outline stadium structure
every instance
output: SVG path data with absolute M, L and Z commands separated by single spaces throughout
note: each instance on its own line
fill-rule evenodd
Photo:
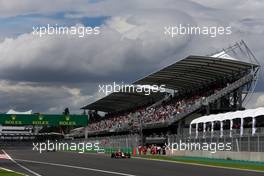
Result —
M 263 144 L 264 140 L 263 135 L 263 118 L 264 113 L 263 109 L 250 110 L 252 113 L 247 115 L 248 111 L 244 111 L 245 107 L 253 93 L 257 82 L 260 69 L 260 64 L 243 40 L 232 46 L 207 56 L 198 56 L 192 55 L 135 81 L 133 85 L 165 85 L 167 93 L 156 92 L 146 96 L 145 93 L 115 92 L 97 101 L 82 107 L 82 109 L 87 110 L 90 118 L 88 127 L 74 129 L 70 135 L 75 138 L 85 138 L 89 140 L 100 140 L 109 145 L 119 147 L 155 144 L 160 145 L 168 142 L 179 141 L 218 141 L 227 140 L 234 143 L 234 151 L 264 151 Z M 254 144 L 250 143 L 245 136 L 253 137 L 257 136 Z M 106 113 L 105 117 L 101 117 L 97 111 L 102 111 Z M 263 117 L 250 116 L 256 112 L 261 112 L 257 115 Z M 248 147 L 240 147 L 245 144 Z M 228 116 L 233 112 L 232 117 Z M 253 148 L 249 145 L 254 145 Z
M 31 114 L 27 115 L 14 112 L 7 114 L 0 114 L 0 141 L 27 139 L 32 140 L 40 140 L 64 138 L 78 141 L 97 142 L 104 148 L 125 148 L 130 150 L 139 146 L 157 145 L 162 146 L 166 144 L 180 141 L 201 143 L 206 142 L 232 142 L 232 153 L 228 155 L 231 159 L 264 161 L 264 108 L 246 110 L 245 106 L 254 92 L 259 76 L 260 64 L 243 40 L 227 48 L 207 56 L 191 55 L 133 82 L 133 86 L 144 86 L 148 85 L 165 86 L 166 92 L 153 91 L 148 95 L 144 92 L 132 92 L 126 91 L 114 92 L 92 103 L 82 107 L 84 115 L 75 115 L 65 114 L 59 115 Z M 197 152 L 173 153 L 177 155 L 211 157 L 206 153 Z M 228 158 L 226 153 L 220 153 L 215 158 Z M 101 116 L 99 112 L 104 112 L 105 116 Z M 246 152 L 239 155 L 236 152 Z
M 181 60 L 162 69 L 134 82 L 133 84 L 140 85 L 165 85 L 167 89 L 173 90 L 173 93 L 153 93 L 150 95 L 145 95 L 141 93 L 117 92 L 111 94 L 101 99 L 82 108 L 90 110 L 89 114 L 91 115 L 90 123 L 101 119 L 98 114 L 90 112 L 104 111 L 109 114 L 107 118 L 130 115 L 128 121 L 117 126 L 114 125 L 106 129 L 100 128 L 94 131 L 88 131 L 89 136 L 96 136 L 103 134 L 120 132 L 130 132 L 135 130 L 135 126 L 129 126 L 129 122 L 134 121 L 138 121 L 143 130 L 143 134 L 160 133 L 167 133 L 180 134 L 184 135 L 191 121 L 196 118 L 205 115 L 234 111 L 244 109 L 243 104 L 245 104 L 249 95 L 253 92 L 258 77 L 258 73 L 260 68 L 258 63 L 254 56 L 243 41 L 217 54 L 210 56 L 189 56 Z M 141 117 L 143 108 L 150 111 L 151 107 L 157 111 L 161 107 L 166 107 L 166 105 L 174 107 L 163 117 L 152 121 L 151 117 L 147 120 Z M 232 57 L 228 53 L 238 54 L 236 50 L 243 52 L 252 62 L 244 62 Z

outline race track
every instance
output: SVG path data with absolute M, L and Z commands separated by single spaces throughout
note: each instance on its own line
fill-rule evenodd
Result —
M 0 159 L 0 166 L 30 175 L 37 176 L 103 176 L 173 176 L 263 176 L 263 173 L 254 172 L 219 168 L 201 166 L 182 164 L 158 161 L 154 161 L 132 158 L 134 159 L 112 159 L 108 156 L 101 154 L 81 154 L 65 152 L 47 152 L 40 154 L 28 149 L 21 150 L 4 150 L 13 160 Z

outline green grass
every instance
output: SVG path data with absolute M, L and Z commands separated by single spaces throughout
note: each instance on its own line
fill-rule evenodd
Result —
M 3 176 L 25 176 L 22 174 L 20 174 L 8 171 L 1 169 L 0 170 L 0 175 Z
M 159 156 L 147 155 L 143 155 L 138 157 L 150 159 L 159 160 L 171 161 L 188 163 L 193 164 L 200 164 L 212 166 L 216 166 L 232 168 L 243 169 L 253 170 L 260 171 L 264 171 L 264 163 L 258 162 L 239 161 L 235 160 L 214 159 L 207 158 L 193 157 L 185 157 L 167 156 Z

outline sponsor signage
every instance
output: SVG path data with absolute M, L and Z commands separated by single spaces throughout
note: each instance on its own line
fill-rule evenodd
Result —
M 44 126 L 42 125 L 55 126 L 87 126 L 88 122 L 88 116 L 86 115 L 45 115 L 41 114 L 23 115 L 18 115 L 12 114 L 14 115 L 8 114 L 0 114 L 0 124 L 3 125 L 37 125 Z

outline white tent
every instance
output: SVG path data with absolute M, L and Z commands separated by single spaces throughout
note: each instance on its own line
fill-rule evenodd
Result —
M 23 112 L 19 112 L 12 109 L 11 109 L 5 114 L 32 114 L 32 110 L 27 111 Z
M 264 115 L 264 108 L 262 107 L 260 108 L 254 109 L 250 109 L 242 111 L 231 112 L 219 114 L 215 114 L 206 116 L 203 116 L 199 118 L 195 119 L 190 123 L 192 124 L 201 123 L 205 123 L 215 121 L 221 121 L 230 120 L 234 119 L 239 118 L 255 117 Z
M 254 109 L 250 109 L 242 111 L 231 112 L 218 114 L 214 114 L 206 116 L 203 116 L 199 118 L 193 120 L 190 124 L 190 135 L 191 133 L 191 126 L 194 124 L 196 124 L 196 128 L 199 123 L 201 123 L 205 124 L 209 122 L 213 124 L 213 123 L 217 121 L 221 123 L 221 135 L 223 130 L 222 128 L 223 122 L 223 121 L 228 120 L 230 120 L 231 124 L 233 123 L 233 119 L 240 119 L 241 121 L 241 135 L 243 135 L 243 126 L 244 118 L 251 117 L 252 119 L 252 133 L 254 136 L 256 129 L 255 125 L 256 121 L 256 117 L 261 116 L 264 118 L 264 107 L 259 107 L 261 108 Z M 230 125 L 230 130 L 232 130 L 232 125 Z

